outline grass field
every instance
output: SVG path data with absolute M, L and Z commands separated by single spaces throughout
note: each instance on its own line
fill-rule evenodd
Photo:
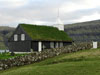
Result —
M 16 54 L 13 56 L 12 57 L 10 53 L 3 53 L 1 54 L 0 55 L 0 59 L 3 59 L 14 58 L 14 57 L 26 55 L 27 54 Z
M 100 49 L 92 49 L 90 50 L 85 50 L 74 53 L 72 53 L 60 55 L 56 57 L 47 59 L 43 61 L 29 65 L 24 66 L 20 67 L 16 67 L 3 71 L 0 72 L 0 75 L 100 75 Z

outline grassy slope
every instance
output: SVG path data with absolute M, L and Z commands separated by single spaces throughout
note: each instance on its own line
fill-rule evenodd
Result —
M 36 63 L 29 65 L 21 67 L 15 67 L 11 69 L 5 71 L 1 71 L 0 74 L 1 75 L 100 75 L 100 49 L 95 49 L 97 50 L 86 50 L 74 53 L 66 54 L 61 55 L 53 58 L 48 59 L 38 63 Z
M 18 56 L 22 56 L 27 55 L 29 54 L 16 54 L 13 56 L 12 57 L 10 53 L 3 53 L 1 54 L 0 55 L 0 61 L 2 59 L 6 59 L 13 58 Z

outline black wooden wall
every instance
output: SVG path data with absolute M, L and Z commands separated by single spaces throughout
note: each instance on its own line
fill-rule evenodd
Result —
M 71 45 L 73 43 L 71 42 L 63 42 L 63 46 Z
M 29 41 L 25 41 L 21 42 L 10 42 L 9 45 L 10 47 L 9 48 L 11 52 L 30 52 L 31 46 L 31 42 Z
M 18 26 L 11 37 L 9 38 L 8 43 L 9 50 L 12 52 L 12 51 L 15 52 L 30 52 L 31 46 L 31 39 L 28 35 L 23 29 L 24 28 L 22 28 L 19 26 Z M 21 38 L 21 34 L 25 34 L 25 41 L 22 41 Z M 18 41 L 14 41 L 14 35 L 17 34 L 18 36 Z
M 31 49 L 33 49 L 33 51 L 38 51 L 38 41 L 32 41 L 31 44 Z

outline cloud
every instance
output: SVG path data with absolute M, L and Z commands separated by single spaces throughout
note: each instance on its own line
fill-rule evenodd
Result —
M 58 10 L 59 7 L 60 11 L 60 17 L 64 24 L 72 23 L 76 22 L 80 22 L 93 20 L 96 19 L 100 19 L 99 17 L 100 11 L 100 0 L 0 0 L 0 21 L 1 21 L 0 25 L 6 25 L 13 26 L 17 26 L 17 24 L 22 23 L 39 24 L 43 24 L 52 25 L 56 23 L 57 16 Z
M 62 12 L 66 12 L 64 13 L 77 11 L 79 10 L 90 9 L 91 9 L 95 8 L 100 7 L 100 0 L 82 0 L 84 1 L 79 0 L 82 2 L 77 1 L 79 2 L 76 1 L 78 0 L 74 0 L 77 2 L 70 1 L 72 2 L 67 3 L 67 0 L 61 7 Z
M 84 16 L 79 19 L 76 20 L 77 23 L 77 21 L 80 22 L 88 21 L 100 19 L 100 13 L 96 12 L 90 15 Z
M 28 1 L 26 0 L 0 0 L 0 8 L 15 8 L 23 6 L 26 4 L 27 4 Z

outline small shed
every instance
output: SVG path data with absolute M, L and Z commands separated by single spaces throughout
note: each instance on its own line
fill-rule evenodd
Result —
M 10 37 L 8 41 L 9 45 L 9 50 L 12 52 L 25 52 L 38 51 L 42 51 L 46 49 L 55 48 L 61 47 L 72 44 L 72 39 L 63 31 L 62 31 L 55 27 L 49 26 L 42 26 L 27 24 L 19 24 L 17 28 L 15 30 L 11 37 Z

